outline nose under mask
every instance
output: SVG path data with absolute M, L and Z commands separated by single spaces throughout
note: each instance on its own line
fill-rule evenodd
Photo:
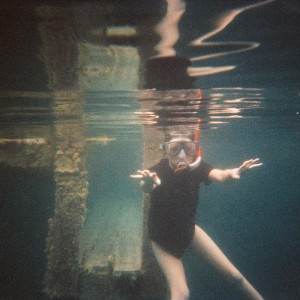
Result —
M 184 149 L 181 149 L 178 155 L 179 158 L 185 158 L 186 157 L 186 153 L 185 153 Z

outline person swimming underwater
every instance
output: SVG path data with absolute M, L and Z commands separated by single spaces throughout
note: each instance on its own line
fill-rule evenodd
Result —
M 243 173 L 262 165 L 258 158 L 244 161 L 238 168 L 220 170 L 203 161 L 199 142 L 191 131 L 187 130 L 167 133 L 163 148 L 167 157 L 149 169 L 138 171 L 136 175 L 131 175 L 132 178 L 139 178 L 144 192 L 150 194 L 150 206 L 148 218 L 148 232 L 154 254 L 159 265 L 167 280 L 171 295 L 171 300 L 183 300 L 189 298 L 189 292 L 183 264 L 181 259 L 185 249 L 190 249 L 218 272 L 228 283 L 234 287 L 247 299 L 262 300 L 263 298 L 258 292 L 229 260 L 211 238 L 195 222 L 195 217 L 198 201 L 199 188 L 202 183 L 207 185 L 214 181 L 225 182 L 238 180 Z

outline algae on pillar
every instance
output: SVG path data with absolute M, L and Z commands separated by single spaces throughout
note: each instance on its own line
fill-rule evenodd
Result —
M 60 298 L 74 296 L 78 295 L 79 261 L 79 241 L 83 223 L 85 219 L 86 211 L 86 200 L 88 192 L 88 187 L 86 165 L 85 159 L 86 153 L 86 147 L 84 125 L 81 109 L 74 112 L 74 106 L 81 107 L 82 99 L 79 94 L 77 98 L 73 96 L 68 103 L 64 97 L 64 110 L 73 112 L 73 118 L 71 122 L 66 122 L 62 120 L 55 125 L 56 141 L 56 147 L 54 177 L 56 185 L 55 200 L 55 210 L 54 217 L 49 220 L 49 229 L 47 243 L 48 266 L 45 278 L 46 291 L 49 296 Z M 56 105 L 57 112 L 53 111 L 59 120 L 61 112 L 61 105 Z M 58 92 L 54 98 L 54 103 L 61 102 Z
M 65 7 L 45 6 L 39 8 L 38 14 L 41 19 L 40 30 L 42 41 L 41 56 L 46 67 L 49 81 L 48 86 L 53 94 L 53 113 L 56 119 L 54 124 L 55 156 L 55 169 L 54 176 L 56 184 L 55 205 L 55 210 L 53 218 L 49 220 L 49 230 L 47 242 L 48 266 L 45 278 L 46 292 L 52 298 L 64 298 L 78 297 L 89 300 L 98 299 L 127 299 L 132 300 L 151 299 L 156 300 L 165 298 L 165 287 L 164 282 L 149 247 L 149 242 L 146 235 L 142 238 L 139 230 L 132 232 L 136 242 L 129 245 L 134 247 L 134 251 L 124 251 L 121 245 L 128 244 L 125 233 L 115 243 L 111 255 L 106 255 L 100 263 L 89 252 L 88 271 L 85 260 L 88 256 L 80 253 L 82 229 L 86 211 L 86 200 L 88 191 L 87 174 L 85 161 L 86 151 L 85 120 L 83 114 L 84 99 L 80 90 L 87 88 L 93 91 L 97 91 L 97 87 L 109 88 L 114 92 L 113 84 L 119 80 L 120 84 L 114 87 L 125 89 L 138 89 L 139 62 L 139 53 L 135 47 L 127 46 L 101 44 L 101 38 L 109 39 L 103 35 L 97 42 L 94 37 L 91 42 L 92 33 L 104 27 L 106 18 L 110 19 L 108 24 L 115 20 L 115 8 L 108 14 L 103 5 L 88 4 L 82 7 L 76 6 Z M 158 158 L 157 137 L 152 141 L 153 133 L 158 134 L 155 129 L 145 129 L 145 165 L 152 165 Z M 144 212 L 141 204 L 139 214 L 146 216 L 148 200 L 144 198 Z M 101 242 L 107 236 L 107 232 L 101 231 Z M 94 56 L 101 59 L 95 69 Z M 120 4 L 122 11 L 128 9 L 127 5 Z M 95 79 L 102 80 L 102 84 L 95 83 Z M 113 72 L 107 73 L 110 67 L 114 67 Z M 99 249 L 99 254 L 103 253 L 103 249 Z M 128 74 L 133 77 L 128 81 Z M 99 246 L 106 248 L 104 243 Z M 105 201 L 99 196 L 99 201 Z
M 78 295 L 79 262 L 79 239 L 86 212 L 86 201 L 88 190 L 87 175 L 85 161 L 85 122 L 82 111 L 83 103 L 83 96 L 78 87 L 78 50 L 73 21 L 72 10 L 51 6 L 41 6 L 36 11 L 41 20 L 39 27 L 42 42 L 41 49 L 41 58 L 46 68 L 48 76 L 48 86 L 53 94 L 53 114 L 55 118 L 54 127 L 55 160 L 54 165 L 54 178 L 56 185 L 54 217 L 49 220 L 49 228 L 46 251 L 48 256 L 48 264 L 45 279 L 45 291 L 52 298 L 59 298 L 74 297 Z

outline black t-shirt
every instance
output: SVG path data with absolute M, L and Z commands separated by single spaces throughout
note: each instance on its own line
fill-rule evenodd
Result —
M 214 167 L 202 161 L 198 167 L 193 170 L 187 169 L 175 172 L 170 168 L 168 159 L 163 159 L 149 170 L 156 173 L 161 180 L 161 185 L 155 188 L 151 193 L 151 205 L 149 210 L 148 223 L 148 230 L 150 239 L 157 243 L 170 253 L 180 258 L 184 251 L 193 238 L 195 225 L 195 216 L 198 203 L 198 198 L 200 183 L 209 184 L 208 174 Z

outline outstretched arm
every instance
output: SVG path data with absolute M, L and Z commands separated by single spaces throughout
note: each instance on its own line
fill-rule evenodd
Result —
M 209 179 L 213 181 L 226 182 L 240 179 L 240 175 L 245 172 L 251 169 L 258 167 L 262 165 L 263 164 L 259 162 L 259 158 L 255 158 L 257 159 L 251 159 L 243 162 L 239 167 L 231 169 L 220 170 L 218 169 L 212 169 L 209 174 Z

